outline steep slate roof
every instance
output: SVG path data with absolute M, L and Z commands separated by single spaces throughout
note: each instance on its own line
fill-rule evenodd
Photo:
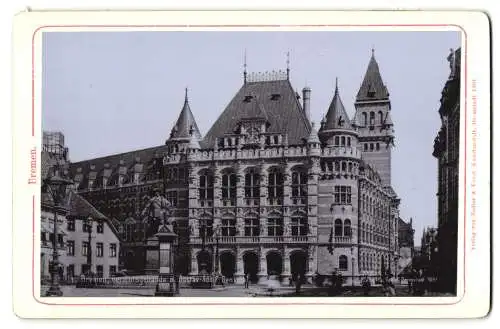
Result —
M 361 86 L 356 97 L 356 101 L 384 100 L 388 99 L 389 95 L 388 91 L 382 80 L 379 70 L 378 64 L 374 56 L 374 52 L 372 49 L 372 55 L 366 72 Z
M 150 163 L 157 152 L 161 157 L 166 151 L 168 146 L 162 145 L 149 148 L 132 151 L 93 159 L 76 162 L 70 164 L 70 173 L 71 177 L 74 177 L 78 168 L 82 168 L 82 174 L 87 177 L 91 165 L 95 165 L 95 171 L 100 172 L 104 167 L 104 163 L 109 163 L 113 171 L 112 177 L 114 178 L 114 174 L 116 173 L 116 169 L 120 164 L 120 160 L 123 160 L 125 166 L 129 168 L 134 165 L 136 157 L 140 158 L 140 162 L 144 164 Z
M 170 134 L 169 139 L 189 139 L 190 137 L 191 127 L 193 130 L 193 134 L 199 139 L 201 139 L 201 134 L 194 117 L 191 111 L 188 100 L 187 89 L 186 90 L 185 99 L 183 107 L 176 123 L 172 129 Z
M 322 126 L 320 129 L 320 133 L 322 131 L 336 129 L 352 129 L 352 125 L 341 99 L 338 88 L 338 83 L 336 83 L 335 93 L 330 105 Z
M 269 124 L 268 132 L 288 134 L 288 140 L 289 144 L 304 144 L 302 139 L 308 137 L 310 130 L 310 124 L 306 117 L 291 85 L 288 80 L 275 80 L 273 81 L 266 81 L 248 82 L 244 84 L 229 103 L 226 108 L 213 125 L 204 138 L 201 144 L 202 147 L 207 148 L 213 147 L 216 138 L 228 134 L 234 134 L 234 130 L 241 119 L 255 117 L 256 114 L 266 116 Z M 245 96 L 253 96 L 252 100 L 246 104 L 245 100 Z M 277 97 L 272 97 L 273 94 L 280 95 Z

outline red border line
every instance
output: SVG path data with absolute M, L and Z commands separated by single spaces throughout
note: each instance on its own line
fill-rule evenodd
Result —
M 33 297 L 38 303 L 46 305 L 63 306 L 138 306 L 142 305 L 159 306 L 167 305 L 180 306 L 196 306 L 215 305 L 234 306 L 247 305 L 245 306 L 280 305 L 296 306 L 305 305 L 346 305 L 351 306 L 362 305 L 385 306 L 403 306 L 417 305 L 421 306 L 452 305 L 459 303 L 465 297 L 466 277 L 466 262 L 465 264 L 467 250 L 466 227 L 466 205 L 467 189 L 466 185 L 467 155 L 467 80 L 467 34 L 465 30 L 462 26 L 454 24 L 328 24 L 278 25 L 274 25 L 47 25 L 38 27 L 33 33 L 32 40 L 32 109 L 31 113 L 32 131 L 32 138 L 35 134 L 35 36 L 37 32 L 45 28 L 56 28 L 60 27 L 67 28 L 77 27 L 98 28 L 130 28 L 141 27 L 145 28 L 154 27 L 168 27 L 173 28 L 180 27 L 184 28 L 211 27 L 217 28 L 252 27 L 455 27 L 461 30 L 464 35 L 464 80 L 463 84 L 465 89 L 464 115 L 465 119 L 464 140 L 464 156 L 465 160 L 464 167 L 464 269 L 463 273 L 464 285 L 464 293 L 460 299 L 453 303 L 363 303 L 336 303 L 330 302 L 308 303 L 285 303 L 276 302 L 262 303 L 216 303 L 135 303 L 107 304 L 103 303 L 95 304 L 84 304 L 80 303 L 68 304 L 49 303 L 39 300 L 35 294 L 35 272 L 34 268 L 35 256 L 35 195 L 33 195 L 32 202 L 33 215 L 32 218 L 33 247 L 32 256 L 32 293 Z

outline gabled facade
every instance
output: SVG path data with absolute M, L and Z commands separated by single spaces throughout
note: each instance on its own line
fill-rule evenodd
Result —
M 360 93 L 366 88 L 369 98 L 358 96 L 356 117 L 351 119 L 344 108 L 338 86 L 319 128 L 309 121 L 311 88 L 304 87 L 301 98 L 292 86 L 287 72 L 244 75 L 243 84 L 203 138 L 199 130 L 186 93 L 184 104 L 164 146 L 72 164 L 72 172 L 78 175 L 78 190 L 96 203 L 105 214 L 119 222 L 123 231 L 134 225 L 138 239 L 123 243 L 125 255 L 130 252 L 137 256 L 125 256 L 125 267 L 144 272 L 157 271 L 158 243 L 143 224 L 139 214 L 152 188 L 160 186 L 173 206 L 171 217 L 176 221 L 179 240 L 176 256 L 176 270 L 185 276 L 217 271 L 240 282 L 246 272 L 253 281 L 265 280 L 271 274 L 279 275 L 285 280 L 303 277 L 309 279 L 316 274 L 329 275 L 336 269 L 348 278 L 358 280 L 360 275 L 379 276 L 381 268 L 390 268 L 394 274 L 397 266 L 399 201 L 390 184 L 390 144 L 386 144 L 389 152 L 378 150 L 383 156 L 383 166 L 365 151 L 364 144 L 388 141 L 386 129 L 377 133 L 356 123 L 366 109 L 375 107 L 383 113 L 384 125 L 388 125 L 390 104 L 385 86 L 381 90 L 378 66 L 372 56 Z M 110 177 L 119 177 L 100 187 L 94 180 L 104 182 L 104 168 Z M 144 166 L 131 170 L 134 158 Z

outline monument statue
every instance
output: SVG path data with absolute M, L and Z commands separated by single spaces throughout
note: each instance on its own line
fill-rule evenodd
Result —
M 171 210 L 171 204 L 165 197 L 161 195 L 159 189 L 155 189 L 154 195 L 151 199 L 147 201 L 145 207 L 141 213 L 141 217 L 144 218 L 143 222 L 148 223 L 153 223 L 153 225 L 159 229 L 163 226 L 167 228 L 172 232 L 174 232 L 175 221 L 169 217 Z

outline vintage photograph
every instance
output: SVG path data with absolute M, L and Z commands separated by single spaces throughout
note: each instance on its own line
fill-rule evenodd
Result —
M 388 31 L 46 31 L 42 32 L 41 121 L 41 227 L 36 238 L 41 297 L 409 297 L 442 297 L 459 295 L 458 246 L 460 155 L 461 72 L 463 33 L 458 29 L 427 31 Z

